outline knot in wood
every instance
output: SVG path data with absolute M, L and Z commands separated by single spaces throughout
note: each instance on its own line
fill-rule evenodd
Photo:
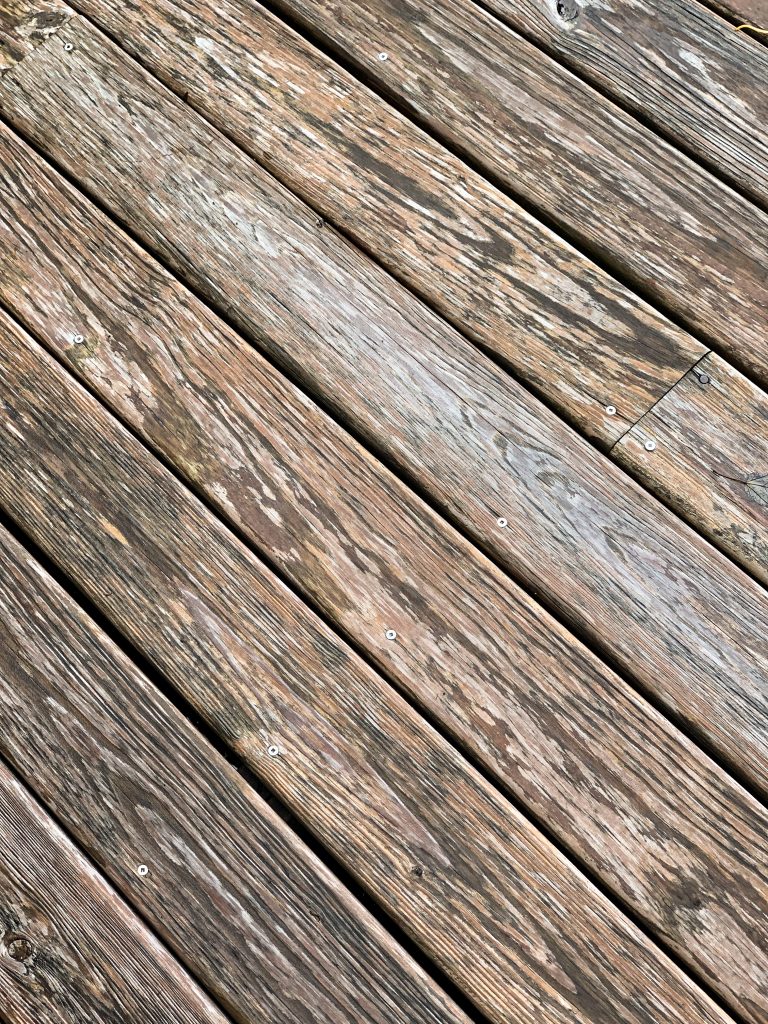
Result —
M 12 935 L 5 940 L 6 951 L 8 956 L 15 961 L 20 962 L 25 962 L 32 958 L 35 948 L 31 940 L 25 936 L 19 935 Z
M 555 7 L 558 16 L 563 22 L 568 23 L 576 20 L 579 14 L 579 7 L 576 0 L 556 0 Z

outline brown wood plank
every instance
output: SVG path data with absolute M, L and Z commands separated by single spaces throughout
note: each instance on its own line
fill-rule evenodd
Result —
M 466 1020 L 273 812 L 17 543 L 0 530 L 0 616 L 4 636 L 0 648 L 0 748 L 105 871 L 237 1021 L 276 1024 L 337 1024 L 341 1022 L 462 1024 Z M 47 889 L 48 869 L 41 867 L 42 890 Z M 136 876 L 140 862 L 150 869 L 145 877 Z
M 61 0 L 2 0 L 0 7 L 0 75 L 26 57 L 36 46 L 58 30 L 67 21 L 72 12 Z
M 0 299 L 252 541 L 404 690 L 472 750 L 475 756 L 689 963 L 751 1020 L 768 1010 L 758 966 L 768 945 L 768 910 L 763 891 L 768 868 L 759 836 L 768 833 L 768 820 L 749 798 L 498 571 L 303 398 L 244 342 L 208 314 L 207 310 L 9 134 L 0 129 L 0 158 L 7 172 L 0 194 Z M 696 894 L 681 892 L 680 874 L 697 878 Z M 70 342 L 75 327 L 85 333 L 82 345 Z M 393 645 L 384 634 L 393 626 L 401 639 Z
M 226 1024 L 226 1019 L 122 901 L 6 768 L 0 763 L 0 1009 L 9 1024 Z
M 369 76 L 414 111 L 419 119 L 506 187 L 536 207 L 594 253 L 755 378 L 768 385 L 768 340 L 764 329 L 768 307 L 768 216 L 691 162 L 686 157 L 469 0 L 363 0 L 352 5 L 330 0 L 274 0 L 275 6 L 286 11 L 356 62 Z
M 259 5 L 241 0 L 223 0 L 214 7 L 199 0 L 157 0 L 141 6 L 116 0 L 82 0 L 78 5 L 192 104 L 225 129 L 247 151 L 377 258 L 475 341 L 489 349 L 589 435 L 602 443 L 615 441 L 704 354 L 704 347 L 668 322 L 529 216 L 517 205 Z
M 5 404 L 0 439 L 0 502 L 166 676 L 229 743 L 494 1022 L 581 1024 L 651 1024 L 660 1018 L 676 1024 L 724 1021 L 728 1018 L 444 741 L 221 525 L 58 365 L 5 317 L 0 370 Z
M 711 353 L 655 406 L 614 448 L 613 455 L 651 488 L 662 495 L 682 515 L 714 539 L 716 543 L 762 580 L 768 583 L 768 396 L 717 356 Z M 645 450 L 647 442 L 656 445 L 653 451 Z
M 762 204 L 768 204 L 768 89 L 768 49 L 757 44 L 695 0 L 621 0 L 610 4 L 582 3 L 572 0 L 486 0 L 486 5 L 512 27 L 524 33 L 573 70 L 614 97 L 676 143 Z M 738 224 L 730 230 L 738 238 Z
M 764 28 L 768 28 L 768 0 L 706 0 L 708 6 L 717 10 L 724 15 L 740 22 L 746 22 Z
M 87 25 L 78 19 L 66 28 L 78 44 L 67 54 L 59 38 L 43 46 L 4 77 L 0 91 L 4 111 L 145 240 L 234 319 L 244 331 L 390 459 L 483 546 L 693 728 L 756 785 L 768 790 L 768 654 L 762 639 L 768 629 L 768 597 L 739 570 L 700 539 L 470 345 L 331 230 L 319 228 L 312 213 Z

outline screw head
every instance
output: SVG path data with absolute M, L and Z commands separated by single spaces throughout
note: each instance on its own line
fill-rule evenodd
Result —
M 644 445 L 645 449 L 650 452 L 655 450 L 657 446 L 656 442 L 653 440 L 647 440 Z
M 503 517 L 499 517 L 497 520 L 497 525 L 501 528 L 506 528 L 508 524 L 508 523 L 507 519 Z
M 385 635 L 388 640 L 395 640 L 397 637 L 397 632 L 392 629 L 388 629 Z
M 67 52 L 69 52 L 73 50 L 73 44 L 70 42 L 68 42 L 64 44 L 63 49 Z
M 605 411 L 607 415 L 612 416 L 616 415 L 616 407 L 612 405 L 605 406 Z
M 137 867 L 136 872 L 139 876 L 144 877 L 149 874 L 149 870 L 147 866 L 142 864 Z
M 280 752 L 278 745 L 270 745 L 267 750 L 268 755 L 273 758 L 278 756 Z
M 386 52 L 382 52 L 378 54 L 378 57 L 379 61 L 384 61 L 388 60 L 388 55 Z
M 711 377 L 706 373 L 701 373 L 698 375 L 698 379 L 701 384 L 709 384 Z
M 72 339 L 73 344 L 78 345 L 82 344 L 84 341 L 84 336 L 80 334 L 75 334 Z

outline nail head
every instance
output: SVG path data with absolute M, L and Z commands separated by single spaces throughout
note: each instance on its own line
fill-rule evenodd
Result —
M 273 758 L 278 756 L 280 752 L 278 745 L 270 745 L 267 751 L 268 755 Z
M 84 343 L 84 336 L 80 334 L 75 334 L 72 339 L 73 343 L 74 344 L 78 345 Z
M 647 440 L 644 445 L 645 449 L 650 452 L 655 450 L 657 446 L 656 442 L 653 440 Z
M 388 58 L 388 54 L 384 52 L 380 52 L 377 58 L 381 61 L 386 61 Z
M 74 45 L 70 42 L 66 42 L 68 43 L 65 43 L 63 49 L 68 52 L 72 51 Z
M 506 528 L 508 524 L 507 518 L 501 517 L 497 519 L 497 525 L 501 528 Z
M 612 405 L 608 405 L 605 409 L 607 415 L 612 416 L 616 415 L 616 407 Z
M 388 629 L 385 635 L 388 640 L 394 640 L 398 637 L 396 631 L 392 629 Z
M 142 864 L 137 867 L 137 874 L 142 877 L 146 876 L 148 874 L 149 870 L 147 866 Z

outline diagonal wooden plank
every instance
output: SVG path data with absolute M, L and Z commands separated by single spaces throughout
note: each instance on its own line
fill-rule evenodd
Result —
M 525 213 L 520 207 L 256 3 L 225 0 L 213 7 L 198 0 L 157 0 L 141 6 L 110 0 L 79 0 L 80 7 L 275 174 L 475 340 L 488 349 L 593 438 L 613 442 L 660 398 L 705 351 L 702 345 L 672 325 Z
M 0 616 L 4 636 L 0 650 L 0 748 L 93 857 L 237 1021 L 276 1024 L 336 1024 L 340 1022 L 461 1024 L 466 1020 L 272 811 L 4 529 L 0 534 Z M 150 870 L 143 878 L 136 873 L 141 862 Z M 44 890 L 49 876 L 40 869 Z
M 719 11 L 724 15 L 740 22 L 747 22 L 762 28 L 768 28 L 768 0 L 706 0 L 707 6 Z M 755 36 L 758 40 L 763 37 Z
M 71 9 L 59 0 L 3 0 L 0 10 L 0 75 L 25 58 L 36 46 L 55 33 L 71 17 Z
M 664 494 L 672 505 L 703 528 L 725 550 L 739 560 L 761 580 L 768 584 L 768 405 L 765 394 L 716 355 L 710 354 L 656 405 L 615 447 L 613 455 L 655 490 Z M 650 453 L 645 446 L 649 443 L 655 446 Z
M 768 102 L 765 85 L 768 74 L 768 48 L 761 47 L 695 0 L 619 0 L 609 5 L 566 0 L 485 0 L 484 5 L 586 79 L 599 87 L 762 204 L 768 205 Z
M 0 194 L 0 298 L 149 443 L 158 450 L 413 698 L 465 744 L 475 756 L 691 965 L 750 1019 L 758 1020 L 768 1004 L 759 966 L 768 947 L 765 852 L 760 836 L 768 833 L 764 812 L 538 607 L 310 404 L 239 338 L 209 315 L 208 311 L 7 132 L 0 130 L 0 158 L 7 172 Z M 384 634 L 394 626 L 400 639 L 392 644 Z M 74 329 L 84 331 L 82 344 L 71 343 Z
M 59 366 L 4 316 L 0 374 L 5 399 L 0 437 L 0 502 L 157 667 L 230 744 L 495 1023 L 647 1024 L 660 1018 L 675 1024 L 712 1024 L 729 1019 L 407 705 L 270 573 Z
M 494 18 L 470 0 L 366 0 L 350 5 L 331 0 L 273 0 L 273 6 L 288 13 L 363 69 L 366 75 L 395 97 L 431 129 L 513 193 L 528 202 L 712 345 L 764 385 L 768 383 L 768 347 L 764 327 L 768 305 L 768 215 L 741 197 Z
M 768 629 L 767 595 L 467 343 L 331 230 L 317 228 L 316 217 L 249 159 L 227 143 L 82 20 L 72 20 L 65 35 L 45 43 L 1 79 L 0 96 L 5 114 L 49 153 L 232 319 L 288 371 L 430 495 L 434 502 L 540 598 L 572 624 L 764 792 L 768 787 L 768 653 L 762 639 Z M 70 53 L 64 50 L 66 38 L 77 41 Z
M 0 763 L 0 1007 L 9 1024 L 157 1024 L 226 1024 L 226 1019 L 145 926 L 134 915 L 7 769 Z

